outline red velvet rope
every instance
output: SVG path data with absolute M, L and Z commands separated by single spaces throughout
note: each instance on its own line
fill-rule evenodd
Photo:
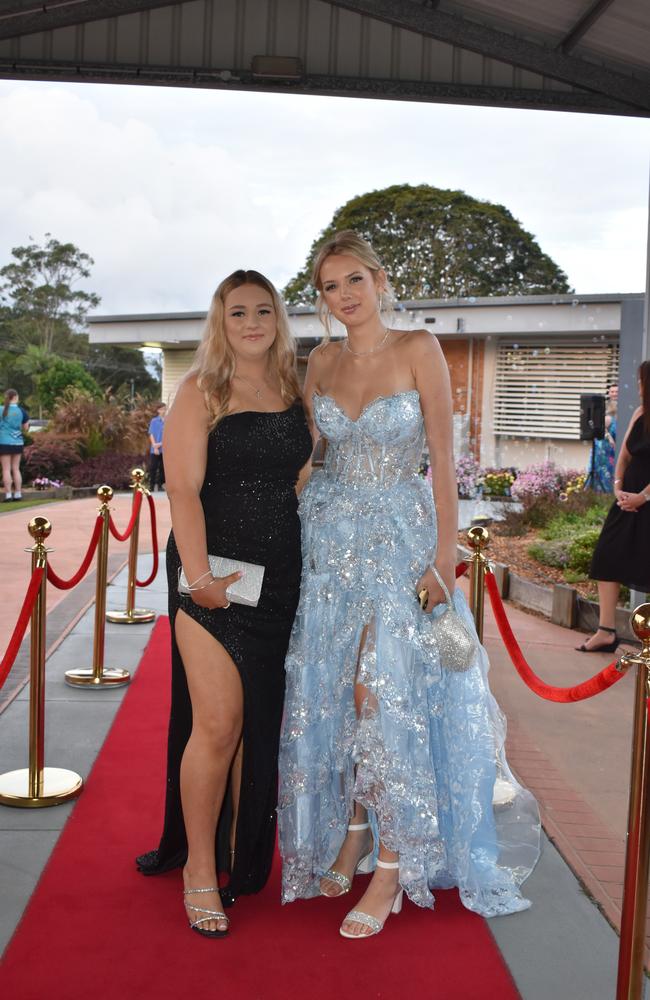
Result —
M 534 672 L 525 659 L 521 649 L 518 644 L 506 615 L 505 608 L 501 599 L 494 574 L 488 571 L 485 577 L 495 619 L 500 633 L 514 666 L 522 679 L 533 692 L 544 699 L 561 703 L 573 702 L 585 699 L 600 693 L 610 687 L 624 676 L 624 672 L 617 670 L 615 663 L 610 664 L 590 679 L 572 687 L 559 687 L 546 684 Z
M 134 493 L 131 517 L 126 529 L 123 535 L 118 531 L 111 515 L 109 521 L 109 526 L 111 533 L 116 540 L 121 541 L 127 540 L 133 531 L 136 521 L 140 511 L 142 500 L 142 493 L 138 488 Z
M 456 579 L 464 575 L 468 568 L 468 563 L 464 561 L 456 565 L 455 571 Z
M 151 495 L 147 493 L 147 498 L 149 506 L 151 530 L 151 534 L 153 558 L 153 564 L 151 574 L 145 581 L 141 582 L 136 578 L 136 586 L 142 588 L 149 586 L 157 576 L 158 570 L 158 546 L 156 522 L 155 504 Z
M 72 577 L 66 580 L 58 576 L 54 571 L 49 563 L 47 567 L 47 578 L 49 582 L 59 589 L 70 589 L 77 585 L 85 575 L 88 570 L 98 544 L 102 528 L 103 517 L 98 513 L 93 532 L 88 549 L 78 570 Z
M 40 567 L 33 572 L 23 603 L 19 616 L 5 654 L 0 664 L 0 688 L 2 688 L 13 665 L 22 641 L 39 592 L 43 577 L 44 569 Z

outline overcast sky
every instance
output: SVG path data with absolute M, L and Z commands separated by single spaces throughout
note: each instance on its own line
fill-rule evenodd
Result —
M 599 116 L 350 99 L 153 88 L 0 81 L 0 266 L 10 260 L 10 248 L 51 233 L 61 241 L 73 241 L 96 260 L 89 287 L 103 297 L 98 313 L 205 309 L 218 280 L 237 267 L 257 267 L 281 286 L 302 266 L 311 243 L 341 205 L 355 195 L 394 184 L 410 183 L 462 189 L 472 196 L 505 204 L 566 273 L 577 293 L 642 292 L 645 282 L 650 136 L 650 120 Z

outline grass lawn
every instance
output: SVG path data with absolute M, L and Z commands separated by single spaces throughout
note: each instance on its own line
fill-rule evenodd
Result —
M 0 515 L 14 512 L 18 510 L 38 507 L 44 504 L 48 504 L 60 502 L 67 502 L 62 498 L 53 498 L 37 499 L 30 499 L 0 503 Z

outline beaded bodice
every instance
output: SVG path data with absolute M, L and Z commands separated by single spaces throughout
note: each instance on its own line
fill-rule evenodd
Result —
M 329 442 L 322 471 L 328 478 L 358 486 L 377 486 L 387 488 L 410 479 L 417 474 L 424 443 L 424 428 L 417 389 L 374 398 L 362 411 L 357 420 L 352 420 L 331 396 L 314 394 L 313 403 L 316 425 Z

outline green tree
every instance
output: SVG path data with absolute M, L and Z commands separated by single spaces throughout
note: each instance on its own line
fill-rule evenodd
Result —
M 40 419 L 43 415 L 43 404 L 40 395 L 40 378 L 48 371 L 57 358 L 44 348 L 30 343 L 24 352 L 14 361 L 13 371 L 19 375 L 28 377 L 31 382 L 32 394 L 27 401 L 31 407 L 37 407 Z
M 55 410 L 57 401 L 62 398 L 65 392 L 71 387 L 83 390 L 91 397 L 99 399 L 102 395 L 101 389 L 94 378 L 88 373 L 83 365 L 79 361 L 55 358 L 48 370 L 37 378 L 38 399 L 46 412 L 51 415 Z
M 91 257 L 71 243 L 62 243 L 47 233 L 43 245 L 32 242 L 26 246 L 13 247 L 12 252 L 13 261 L 0 269 L 0 287 L 1 305 L 9 307 L 11 313 L 8 321 L 12 338 L 19 344 L 35 344 L 50 352 L 57 349 L 57 339 L 68 343 L 70 336 L 84 330 L 87 312 L 98 305 L 100 300 L 96 294 L 73 288 L 75 284 L 90 277 L 90 268 L 94 262 Z
M 320 244 L 340 229 L 352 229 L 372 243 L 400 300 L 477 296 L 558 293 L 570 291 L 567 276 L 540 248 L 536 241 L 504 206 L 474 199 L 463 191 L 445 190 L 424 184 L 418 186 L 396 185 L 353 198 L 336 211 L 331 222 L 313 244 L 304 268 L 284 289 L 285 298 L 293 305 L 313 301 L 315 291 L 310 282 L 311 269 Z
M 137 395 L 152 399 L 161 396 L 161 379 L 150 373 L 141 351 L 137 348 L 112 345 L 87 345 L 86 367 L 103 389 L 113 395 L 133 397 Z

